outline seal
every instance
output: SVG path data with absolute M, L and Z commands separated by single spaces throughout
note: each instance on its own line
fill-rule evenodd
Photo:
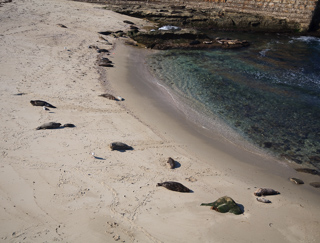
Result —
M 62 125 L 60 123 L 50 122 L 48 123 L 46 123 L 36 128 L 36 130 L 47 129 L 53 129 L 58 128 Z
M 51 108 L 56 108 L 56 107 L 52 105 L 45 101 L 39 100 L 31 100 L 30 103 L 34 106 L 43 106 Z
M 102 97 L 112 100 L 117 100 L 116 97 L 110 94 L 104 93 L 106 94 L 102 94 L 98 96 Z
M 167 188 L 169 190 L 180 192 L 191 192 L 191 190 L 180 183 L 171 181 L 166 181 L 168 182 L 157 183 L 156 187 L 161 186 Z
M 110 146 L 111 150 L 118 150 L 121 151 L 130 150 L 134 149 L 130 146 L 124 143 L 120 142 L 112 142 L 111 144 L 110 142 L 109 148 Z
M 255 197 L 256 196 L 271 195 L 275 195 L 280 194 L 279 192 L 269 188 L 260 188 L 258 189 L 254 192 Z
M 298 185 L 300 184 L 304 184 L 304 183 L 301 179 L 295 178 L 290 178 L 290 181 Z
M 271 201 L 267 199 L 263 198 L 256 198 L 257 201 L 264 203 L 271 203 Z
M 220 198 L 214 202 L 208 203 L 203 203 L 199 206 L 211 206 L 211 209 L 221 213 L 228 213 L 226 212 L 232 213 L 236 215 L 242 214 L 243 213 L 241 209 L 237 203 L 230 197 L 226 196 Z
M 168 164 L 170 169 L 174 169 L 175 167 L 175 161 L 170 157 L 169 156 L 167 163 Z

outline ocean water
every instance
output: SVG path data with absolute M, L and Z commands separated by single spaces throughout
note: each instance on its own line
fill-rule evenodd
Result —
M 198 115 L 213 121 L 217 118 L 247 141 L 279 158 L 308 166 L 313 166 L 320 169 L 320 39 L 313 37 L 296 37 L 279 35 L 224 33 L 211 33 L 212 37 L 228 37 L 247 40 L 251 43 L 250 47 L 234 50 L 219 49 L 198 51 L 176 50 L 162 51 L 150 56 L 147 60 L 150 70 L 167 89 L 178 97 L 187 105 L 198 112 Z M 217 129 L 213 126 L 209 129 Z

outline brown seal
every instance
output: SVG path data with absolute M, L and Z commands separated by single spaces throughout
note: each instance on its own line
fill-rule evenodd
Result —
M 36 130 L 47 129 L 53 129 L 58 128 L 62 125 L 60 123 L 50 122 L 48 123 L 46 123 L 36 128 Z
M 170 157 L 169 156 L 167 163 L 168 164 L 170 169 L 174 169 L 175 167 L 175 161 Z
M 254 192 L 255 197 L 256 196 L 272 195 L 274 195 L 280 194 L 279 192 L 269 188 L 260 188 L 258 189 Z
M 98 96 L 102 97 L 112 100 L 117 100 L 116 97 L 110 94 L 104 93 L 106 94 L 102 94 Z
M 156 186 L 161 186 L 173 191 L 182 192 L 191 192 L 191 190 L 180 183 L 171 181 L 166 181 L 168 182 L 159 183 L 158 182 Z
M 304 184 L 304 183 L 301 179 L 295 178 L 290 178 L 290 181 L 298 185 L 300 184 Z
M 43 106 L 52 108 L 56 108 L 56 107 L 52 105 L 45 101 L 39 100 L 31 100 L 30 103 L 34 106 Z

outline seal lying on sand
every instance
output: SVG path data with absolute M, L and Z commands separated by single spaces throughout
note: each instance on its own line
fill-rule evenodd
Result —
M 239 206 L 238 205 L 231 197 L 225 196 L 220 198 L 214 202 L 210 203 L 203 203 L 199 206 L 211 206 L 211 209 L 221 213 L 228 213 L 226 212 L 232 213 L 238 215 L 243 213 Z
M 257 201 L 264 203 L 271 203 L 271 201 L 267 199 L 263 198 L 256 198 Z
M 116 97 L 110 94 L 104 93 L 106 94 L 102 94 L 98 96 L 102 97 L 112 100 L 117 100 Z
M 170 157 L 169 156 L 167 163 L 168 164 L 170 169 L 174 169 L 175 167 L 175 161 Z
M 290 181 L 294 183 L 299 185 L 300 184 L 304 184 L 304 183 L 301 179 L 295 178 L 290 178 Z
M 255 197 L 256 196 L 271 195 L 275 195 L 280 194 L 279 192 L 269 188 L 260 188 L 258 189 L 254 192 Z
M 114 142 L 109 145 L 112 151 L 113 150 L 132 150 L 132 147 L 124 143 L 120 142 Z
M 158 182 L 156 186 L 161 186 L 173 191 L 182 192 L 191 192 L 191 190 L 180 183 L 171 181 L 166 181 L 168 182 L 159 183 Z
M 56 108 L 56 107 L 52 105 L 45 101 L 39 100 L 31 100 L 30 103 L 34 106 L 44 106 L 52 108 Z
M 47 129 L 52 129 L 59 128 L 61 125 L 61 123 L 49 122 L 50 123 L 46 123 L 36 128 L 36 130 Z

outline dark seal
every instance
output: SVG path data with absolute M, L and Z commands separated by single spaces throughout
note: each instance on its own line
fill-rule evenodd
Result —
M 169 156 L 167 163 L 170 169 L 174 169 L 175 167 L 175 161 L 170 157 Z
M 52 105 L 45 101 L 39 100 L 31 100 L 30 103 L 34 106 L 43 106 L 52 108 L 56 108 L 56 107 Z
M 167 188 L 169 190 L 180 192 L 191 192 L 191 190 L 180 183 L 171 181 L 166 181 L 168 182 L 159 183 L 158 182 L 156 186 L 161 186 Z
M 114 142 L 112 143 L 108 146 L 112 149 L 110 150 L 117 150 L 122 151 L 126 150 L 130 150 L 134 149 L 130 146 L 124 143 L 120 142 Z
M 49 122 L 50 123 L 46 123 L 36 128 L 36 130 L 49 129 L 55 129 L 60 127 L 61 125 L 61 123 Z

